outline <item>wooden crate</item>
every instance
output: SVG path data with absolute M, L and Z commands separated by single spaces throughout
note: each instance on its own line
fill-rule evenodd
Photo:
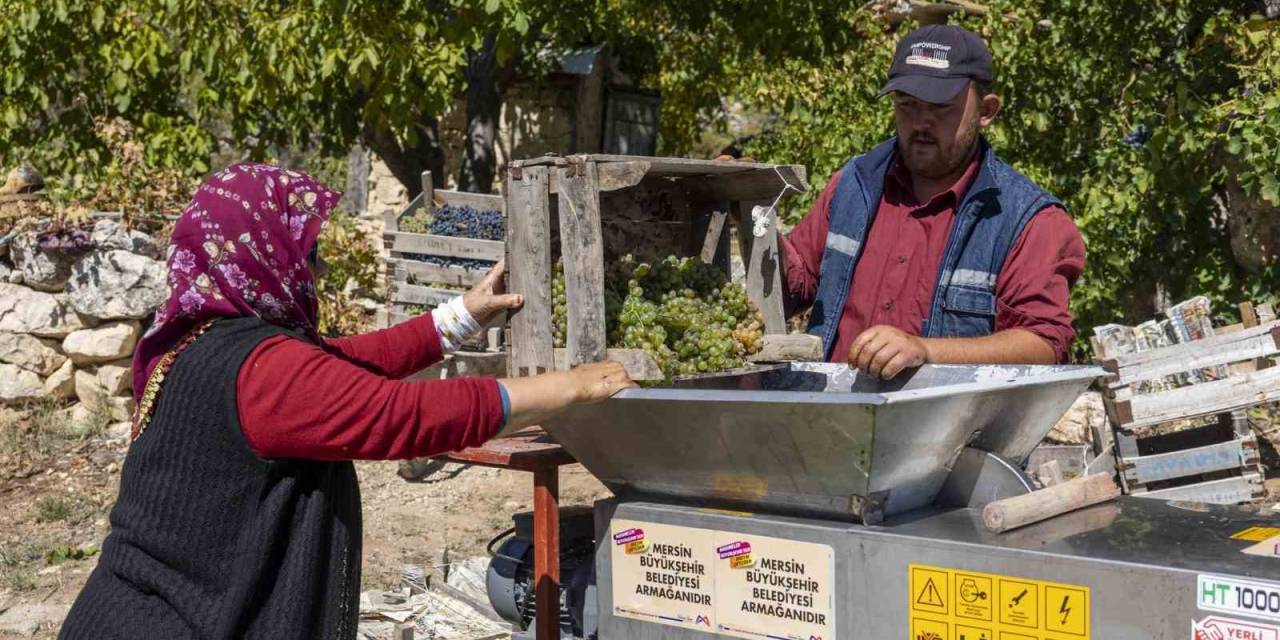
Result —
M 1118 459 L 1117 469 L 1127 492 L 1136 495 L 1151 495 L 1163 498 L 1231 503 L 1244 502 L 1261 498 L 1263 491 L 1258 445 L 1243 410 L 1218 415 L 1218 422 L 1165 434 L 1142 436 L 1124 432 L 1117 435 Z M 1212 487 L 1202 487 L 1207 483 L 1212 483 Z M 1208 494 L 1213 500 L 1204 500 Z
M 1250 303 L 1241 304 L 1243 324 L 1216 328 L 1213 337 L 1129 354 L 1099 353 L 1099 363 L 1111 373 L 1104 398 L 1115 438 L 1117 470 L 1126 493 L 1170 500 L 1235 503 L 1263 497 L 1262 472 L 1257 440 L 1248 426 L 1246 411 L 1249 407 L 1280 400 L 1280 367 L 1274 367 L 1274 360 L 1280 353 L 1280 324 L 1266 308 L 1260 315 Z M 1141 393 L 1142 382 L 1225 366 L 1225 377 L 1186 386 Z
M 636 379 L 652 379 L 662 374 L 642 350 L 607 349 L 604 299 L 606 254 L 625 252 L 625 247 L 607 247 L 604 229 L 618 221 L 649 227 L 653 233 L 676 237 L 679 253 L 729 268 L 730 224 L 737 226 L 747 294 L 763 314 L 766 334 L 778 335 L 787 333 L 782 297 L 781 271 L 776 240 L 776 217 L 769 208 L 782 196 L 807 190 L 804 167 L 640 156 L 589 155 L 542 158 L 511 163 L 506 182 L 508 225 L 506 238 L 511 290 L 525 295 L 525 307 L 511 317 L 511 375 L 530 375 L 608 358 L 622 361 Z M 568 302 L 566 348 L 555 349 L 552 332 L 552 270 L 557 248 L 562 258 Z M 642 214 L 655 198 L 665 203 L 672 218 L 646 220 Z M 757 206 L 770 215 L 752 217 Z
M 502 196 L 434 189 L 430 172 L 423 172 L 422 177 L 423 191 L 400 212 L 384 214 L 384 244 L 389 256 L 386 263 L 387 296 L 388 304 L 378 315 L 378 326 L 387 327 L 405 321 L 414 315 L 406 311 L 406 305 L 437 306 L 460 294 L 459 290 L 442 288 L 442 286 L 469 287 L 483 279 L 488 270 L 438 265 L 422 261 L 415 256 L 466 258 L 496 262 L 505 256 L 504 242 L 406 232 L 400 230 L 400 219 L 424 208 L 431 212 L 441 205 L 469 206 L 482 211 L 506 211 Z M 496 322 L 486 334 L 484 342 L 490 351 L 500 348 L 503 318 Z

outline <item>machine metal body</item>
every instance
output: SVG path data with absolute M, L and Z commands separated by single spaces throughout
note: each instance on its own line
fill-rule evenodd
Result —
M 892 515 L 932 504 L 961 452 L 968 444 L 1020 465 L 1088 383 L 1105 372 L 1091 367 L 1002 366 L 923 366 L 911 375 L 888 381 L 862 375 L 845 365 L 806 363 L 786 365 L 735 375 L 717 375 L 679 381 L 671 388 L 625 390 L 604 403 L 575 407 L 544 427 L 580 462 L 618 495 L 684 500 L 710 500 L 767 512 L 873 523 Z
M 619 497 L 597 505 L 595 516 L 595 583 L 584 592 L 598 603 L 598 627 L 584 625 L 582 635 L 613 640 L 724 637 L 799 640 L 1126 640 L 1131 639 L 1280 640 L 1280 558 L 1243 554 L 1251 542 L 1232 538 L 1247 530 L 1280 533 L 1277 520 L 1248 509 L 1124 498 L 1003 534 L 988 534 L 981 522 L 981 504 L 1033 488 L 1020 466 L 1083 389 L 1104 372 L 1094 367 L 927 366 L 893 382 L 869 379 L 841 364 L 791 364 L 742 373 L 681 380 L 669 388 L 626 390 L 606 402 L 574 409 L 545 428 Z
M 1248 528 L 1276 526 L 1278 519 L 1243 507 L 1192 504 L 1181 505 L 1125 496 L 1115 503 L 1100 505 L 1005 534 L 990 534 L 982 526 L 980 509 L 925 509 L 872 526 L 758 514 L 732 514 L 687 506 L 641 502 L 603 503 L 597 506 L 598 540 L 596 567 L 601 619 L 598 637 L 610 640 L 700 640 L 710 637 L 749 637 L 715 629 L 727 620 L 715 619 L 701 630 L 619 615 L 615 610 L 615 592 L 633 593 L 637 581 L 614 582 L 613 522 L 665 524 L 754 540 L 756 535 L 830 547 L 831 551 L 829 605 L 813 608 L 830 614 L 833 624 L 822 640 L 1077 640 L 1085 637 L 1100 640 L 1262 640 L 1275 637 L 1278 610 L 1267 610 L 1253 616 L 1201 608 L 1202 577 L 1271 586 L 1271 593 L 1280 594 L 1280 559 L 1245 555 L 1241 550 L 1256 543 L 1230 537 Z M 987 591 L 994 621 L 964 620 L 925 605 L 935 596 L 954 613 L 962 603 L 963 574 L 996 575 L 1024 584 L 1052 583 L 1087 589 L 1088 603 L 1070 597 L 1071 589 L 1052 592 L 1045 586 L 1029 597 L 1037 597 L 1034 629 L 1000 623 L 1000 612 L 1019 592 L 1000 593 L 995 584 Z M 931 595 L 925 586 L 911 584 L 912 566 L 952 569 L 950 583 Z M 1237 620 L 1239 629 L 1254 627 L 1253 635 L 1194 635 L 1210 617 Z M 1049 630 L 1049 616 L 1064 615 L 1085 615 L 1085 634 Z M 715 604 L 740 609 L 737 601 Z M 777 637 L 796 637 L 779 631 Z

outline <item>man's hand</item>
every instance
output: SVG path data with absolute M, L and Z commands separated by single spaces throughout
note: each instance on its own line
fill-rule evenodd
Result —
M 482 326 L 486 325 L 498 314 L 507 310 L 517 309 L 523 305 L 523 296 L 516 294 L 506 294 L 503 277 L 505 270 L 505 260 L 498 262 L 485 277 L 463 296 L 463 304 L 478 324 Z
M 925 364 L 929 358 L 924 340 L 888 325 L 877 325 L 866 330 L 853 341 L 848 358 L 848 363 L 860 370 L 884 379 L 893 378 L 907 368 L 913 368 Z

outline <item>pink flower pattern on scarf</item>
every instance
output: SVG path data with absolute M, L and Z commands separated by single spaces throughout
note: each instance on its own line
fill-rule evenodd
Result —
M 297 330 L 318 341 L 316 326 L 318 311 L 314 280 L 306 259 L 341 195 L 303 173 L 265 164 L 245 163 L 233 165 L 206 178 L 174 227 L 168 250 L 168 299 L 156 312 L 154 322 L 135 350 L 133 369 L 135 399 L 140 398 L 151 371 L 160 358 L 194 328 L 210 318 L 256 316 L 268 323 Z

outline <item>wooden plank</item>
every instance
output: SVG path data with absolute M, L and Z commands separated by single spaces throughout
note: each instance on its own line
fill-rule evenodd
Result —
M 772 202 L 781 196 L 808 192 L 809 185 L 805 178 L 805 169 L 799 165 L 781 165 L 776 167 L 757 169 L 736 173 L 723 174 L 699 178 L 690 178 L 683 181 L 690 192 L 701 198 L 716 200 L 766 200 Z
M 604 260 L 599 198 L 597 187 L 595 162 L 572 162 L 557 168 L 561 187 L 558 204 L 563 263 L 568 310 L 566 344 L 570 366 L 604 359 L 607 344 L 604 301 Z M 543 330 L 549 332 L 549 322 Z
M 1104 361 L 1104 367 L 1118 374 L 1112 385 L 1117 386 L 1157 378 L 1186 371 L 1270 356 L 1278 352 L 1276 332 L 1280 331 L 1280 322 L 1272 322 L 1232 333 L 1134 354 L 1128 354 Z
M 391 232 L 392 242 L 391 251 L 399 253 L 422 254 L 438 256 L 464 258 L 496 262 L 505 256 L 505 244 L 501 241 L 496 241 L 403 232 Z
M 710 213 L 707 227 L 700 255 L 702 262 L 706 264 L 712 264 L 725 234 L 728 214 L 727 207 L 720 207 Z
M 588 154 L 580 157 L 589 162 L 605 163 L 646 161 L 651 164 L 649 175 L 665 176 L 712 175 L 738 173 L 751 170 L 766 169 L 772 170 L 774 166 L 800 166 L 798 165 L 779 165 L 732 161 L 721 161 L 701 159 L 605 154 Z M 563 157 L 548 156 L 514 161 L 510 166 L 514 168 L 554 165 L 566 161 Z
M 627 162 L 597 163 L 596 167 L 598 187 L 599 191 L 604 192 L 613 191 L 636 186 L 646 176 L 652 164 L 644 160 Z
M 1202 416 L 1280 400 L 1280 367 L 1261 370 L 1257 372 L 1151 394 L 1135 395 L 1123 403 L 1117 403 L 1117 411 L 1121 416 L 1130 418 L 1122 427 L 1129 429 L 1156 424 L 1172 420 Z M 1126 415 L 1122 405 L 1127 405 L 1128 410 Z
M 1262 498 L 1264 492 L 1261 474 L 1248 474 L 1244 476 L 1228 478 L 1207 482 L 1133 494 L 1137 497 L 1152 498 L 1169 501 L 1187 501 L 1217 504 L 1236 504 Z
M 531 428 L 516 432 L 508 436 L 492 439 L 480 446 L 446 454 L 440 458 L 471 464 L 476 464 L 529 471 L 541 468 L 571 464 L 576 461 L 563 448 L 538 428 Z
M 784 311 L 780 259 L 777 243 L 776 211 L 768 209 L 772 201 L 736 202 L 739 237 L 746 274 L 744 285 L 750 299 L 759 309 L 764 319 L 765 331 L 770 334 L 787 334 L 786 318 Z M 767 210 L 768 220 L 760 229 L 761 233 L 757 236 L 752 209 L 757 205 Z
M 597 165 L 597 179 L 598 189 L 601 193 L 624 189 L 638 185 L 645 178 L 651 163 L 643 161 L 634 161 L 632 162 L 617 162 Z M 552 172 L 550 182 L 550 192 L 557 195 L 560 191 L 558 173 Z M 558 166 L 565 164 L 563 160 Z
M 500 195 L 476 193 L 447 190 L 434 190 L 433 195 L 434 204 L 460 207 L 469 206 L 479 211 L 502 211 L 504 204 L 504 199 Z
M 1247 328 L 1255 327 L 1260 324 L 1258 316 L 1251 302 L 1243 302 L 1238 305 L 1240 311 L 1242 324 Z
M 507 219 L 508 281 L 511 292 L 524 295 L 524 305 L 511 318 L 511 376 L 533 375 L 551 370 L 554 365 L 552 327 L 549 174 L 552 170 L 538 165 L 519 172 L 509 172 L 507 181 L 508 215 Z
M 393 214 L 397 220 L 401 217 L 414 214 L 419 208 L 421 208 L 424 201 L 424 197 L 422 193 L 412 198 L 409 202 L 399 213 Z
M 589 75 L 578 76 L 576 92 L 574 128 L 574 153 L 600 153 L 603 138 L 605 71 L 605 57 L 601 51 L 596 51 Z
M 410 259 L 399 259 L 393 258 L 387 261 L 389 268 L 394 269 L 398 274 L 409 275 L 423 282 L 469 287 L 479 282 L 486 275 L 487 271 L 456 266 L 447 266 L 427 263 Z
M 461 291 L 432 288 L 426 286 L 398 283 L 392 292 L 391 301 L 395 303 L 421 305 L 432 307 L 438 306 L 463 293 Z
M 1050 445 L 1042 444 L 1035 448 L 1031 453 L 1026 462 L 1026 469 L 1033 473 L 1042 466 L 1051 462 L 1056 464 L 1063 473 L 1069 476 L 1076 476 L 1085 473 L 1090 452 L 1088 445 Z
M 1122 459 L 1121 466 L 1128 482 L 1134 484 L 1145 484 L 1182 477 L 1244 467 L 1249 460 L 1257 461 L 1256 444 L 1250 449 L 1243 440 L 1233 440 L 1217 444 L 1161 454 Z
M 641 349 L 609 348 L 605 353 L 603 359 L 617 362 L 623 365 L 632 380 L 642 381 L 663 380 L 664 376 L 662 371 L 648 353 Z M 554 353 L 556 370 L 568 370 L 572 368 L 569 363 L 569 351 L 565 348 L 555 348 Z
M 822 361 L 824 356 L 821 337 L 808 334 L 766 334 L 761 351 L 745 358 L 750 362 Z

